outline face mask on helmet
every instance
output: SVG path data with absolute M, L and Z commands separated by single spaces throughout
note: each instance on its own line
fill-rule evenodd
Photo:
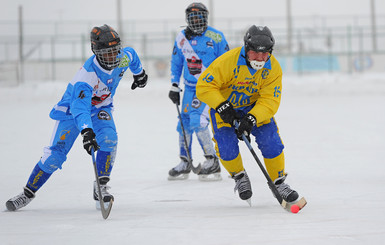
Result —
M 270 57 L 270 53 L 268 52 L 257 52 L 253 50 L 249 50 L 246 54 L 247 59 L 252 69 L 259 70 L 263 68 L 266 62 Z
M 206 31 L 208 24 L 208 16 L 207 12 L 203 11 L 195 11 L 188 13 L 186 16 L 186 21 L 190 30 L 195 34 L 199 35 Z
M 121 60 L 122 52 L 121 42 L 118 33 L 112 28 L 107 25 L 104 25 L 100 27 L 94 27 L 91 33 L 91 48 L 97 59 L 102 68 L 109 70 L 116 69 L 119 65 Z
M 185 12 L 186 14 L 186 21 L 188 25 L 188 29 L 195 35 L 199 35 L 203 34 L 206 30 L 208 26 L 208 10 L 205 5 L 199 2 L 195 2 L 190 4 L 187 8 Z
M 111 70 L 116 68 L 119 66 L 121 59 L 121 46 L 119 43 L 119 45 L 109 48 L 94 50 L 94 52 L 100 64 L 104 69 Z

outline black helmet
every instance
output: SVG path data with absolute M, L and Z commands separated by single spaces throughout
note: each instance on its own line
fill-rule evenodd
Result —
M 120 62 L 120 58 L 118 56 L 121 51 L 121 42 L 120 38 L 118 34 L 114 29 L 109 26 L 105 24 L 105 25 L 99 27 L 95 27 L 92 29 L 90 37 L 91 41 L 91 47 L 92 51 L 96 56 L 99 63 L 103 68 L 107 70 L 111 70 L 119 66 Z
M 256 26 L 254 25 L 249 28 L 244 37 L 244 42 L 246 54 L 249 50 L 252 50 L 258 52 L 267 52 L 272 53 L 275 42 L 275 40 L 270 30 L 267 26 Z
M 208 26 L 208 15 L 209 11 L 208 10 L 204 4 L 198 2 L 194 2 L 188 6 L 185 12 L 186 14 L 186 21 L 188 25 L 188 28 L 196 35 L 200 35 L 204 32 L 205 32 Z

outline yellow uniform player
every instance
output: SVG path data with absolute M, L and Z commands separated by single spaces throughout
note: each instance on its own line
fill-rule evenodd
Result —
M 279 63 L 272 54 L 275 41 L 269 28 L 253 25 L 248 30 L 244 38 L 244 46 L 232 49 L 215 60 L 201 75 L 197 84 L 197 98 L 211 107 L 210 114 L 217 154 L 222 164 L 236 182 L 236 187 L 242 200 L 251 199 L 252 193 L 250 181 L 244 168 L 238 145 L 243 133 L 250 141 L 250 133 L 254 136 L 257 144 L 262 153 L 267 172 L 274 183 L 283 199 L 288 202 L 292 202 L 298 199 L 299 195 L 284 182 L 286 178 L 283 145 L 274 116 L 278 109 L 281 101 L 282 71 Z M 235 129 L 235 121 L 239 122 L 239 127 Z

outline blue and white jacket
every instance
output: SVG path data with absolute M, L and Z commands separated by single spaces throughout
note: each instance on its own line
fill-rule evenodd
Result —
M 137 54 L 133 48 L 127 47 L 122 50 L 122 58 L 119 67 L 109 71 L 102 68 L 94 55 L 90 57 L 76 74 L 69 84 L 62 98 L 54 107 L 50 113 L 50 117 L 55 120 L 62 120 L 73 119 L 77 127 L 80 131 L 85 128 L 93 128 L 91 117 L 95 114 L 98 109 L 102 107 L 113 107 L 113 98 L 120 81 L 128 68 L 135 75 L 142 73 L 143 70 L 141 62 Z

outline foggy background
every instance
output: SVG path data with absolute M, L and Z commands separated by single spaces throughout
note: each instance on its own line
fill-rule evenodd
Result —
M 89 33 L 93 26 L 108 24 L 118 30 L 125 46 L 131 46 L 137 51 L 147 72 L 154 78 L 169 78 L 169 65 L 172 48 L 176 34 L 185 27 L 185 9 L 192 1 L 173 0 L 167 1 L 146 0 L 137 2 L 122 0 L 104 1 L 100 0 L 34 1 L 23 0 L 3 1 L 0 11 L 0 83 L 13 85 L 31 81 L 70 80 L 76 71 L 92 53 L 90 49 Z M 285 74 L 295 74 L 344 73 L 385 72 L 385 62 L 385 1 L 375 0 L 327 0 L 321 1 L 289 0 L 255 1 L 245 0 L 234 1 L 228 0 L 208 0 L 202 1 L 209 9 L 209 24 L 223 32 L 231 48 L 243 45 L 243 35 L 250 25 L 267 25 L 271 29 L 276 40 L 274 54 L 278 59 Z

